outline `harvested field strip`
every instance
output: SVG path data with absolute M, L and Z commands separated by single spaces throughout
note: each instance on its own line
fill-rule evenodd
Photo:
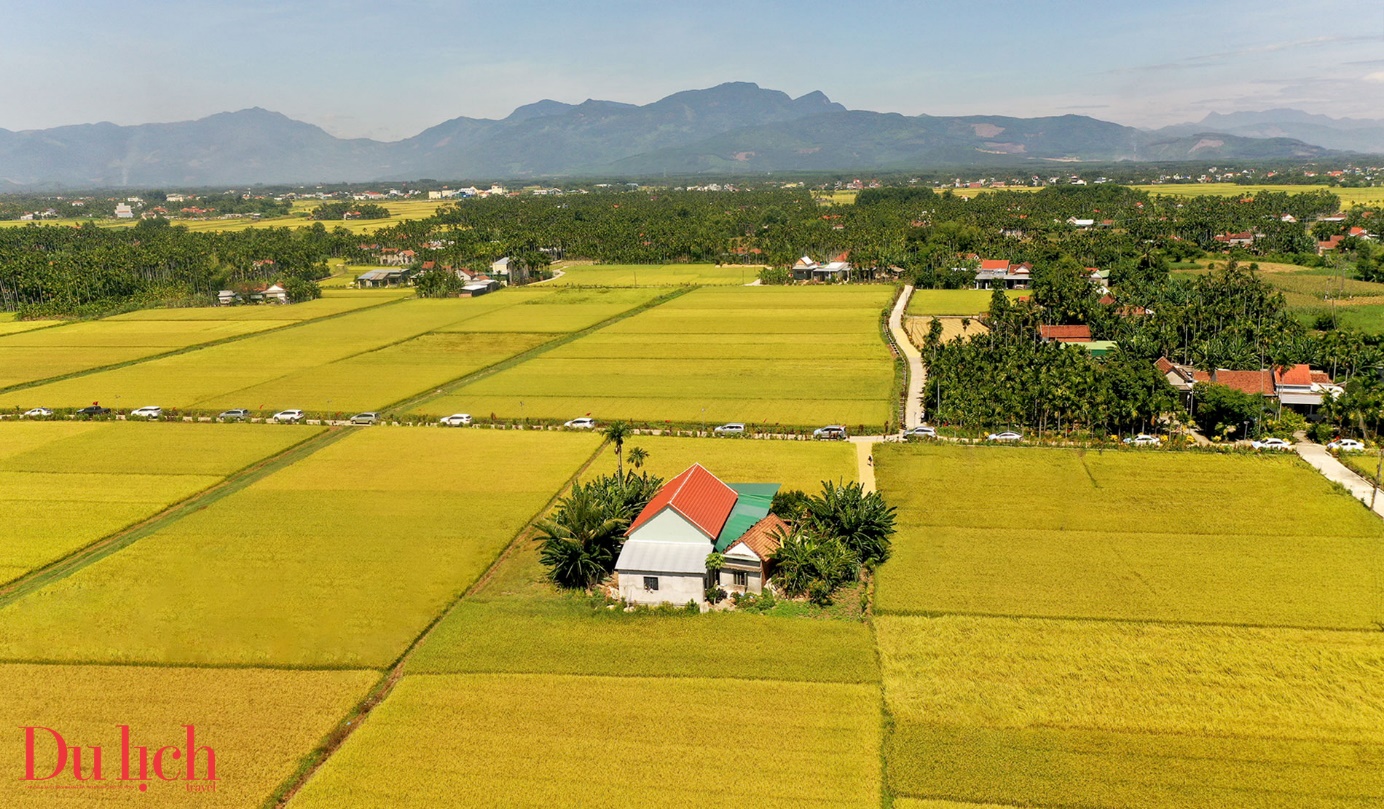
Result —
M 600 444 L 594 435 L 466 430 L 375 429 L 355 430 L 346 438 L 144 538 L 0 609 L 0 656 L 6 659 L 342 668 L 388 666 L 475 579 Z M 483 485 L 485 497 L 471 496 Z
M 885 617 L 876 622 L 887 694 L 897 730 L 889 742 L 889 778 L 895 791 L 913 796 L 1020 804 L 1154 806 L 1370 806 L 1384 799 L 1384 637 L 1377 632 L 1331 632 L 950 617 Z
M 294 807 L 339 806 L 348 803 L 386 803 L 393 806 L 492 805 L 546 807 L 571 804 L 581 796 L 599 794 L 603 807 L 700 807 L 719 802 L 770 807 L 875 807 L 879 806 L 879 690 L 871 686 L 748 681 L 500 675 L 407 676 L 291 802 Z M 774 728 L 774 732 L 745 732 L 736 741 L 736 755 L 756 764 L 726 779 L 725 729 L 710 716 L 730 716 L 739 728 Z M 662 717 L 657 734 L 648 732 L 650 716 Z M 591 743 L 592 728 L 602 728 L 600 745 Z M 427 779 L 407 774 L 427 771 Z
M 60 560 L 105 537 L 115 536 L 210 488 L 248 466 L 278 455 L 317 432 L 264 430 L 246 425 L 230 425 L 224 430 L 212 425 L 48 422 L 24 422 L 0 426 L 0 524 L 5 526 L 6 542 L 0 544 L 0 603 L 13 581 Z
M 380 676 L 374 671 L 292 671 L 179 669 L 158 667 L 57 666 L 0 664 L 0 721 L 8 728 L 43 726 L 59 731 L 69 745 L 103 746 L 108 790 L 73 789 L 70 761 L 67 775 L 57 780 L 69 786 L 65 791 L 40 793 L 21 780 L 22 764 L 17 764 L 13 776 L 0 782 L 0 805 L 34 806 L 41 795 L 47 804 L 116 806 L 183 807 L 194 797 L 197 806 L 238 807 L 259 805 L 272 795 L 274 788 Z M 151 771 L 146 793 L 137 790 L 134 782 L 119 782 L 120 725 L 130 725 L 132 743 L 156 749 L 162 745 L 185 747 L 188 723 L 194 725 L 197 746 L 213 748 L 218 777 L 215 790 L 189 795 L 187 782 L 162 782 Z M 15 729 L 2 735 L 0 754 L 15 763 L 25 760 L 24 734 Z M 39 731 L 35 772 L 50 772 L 56 764 L 53 741 Z M 199 780 L 208 774 L 205 752 L 196 761 Z M 170 770 L 182 778 L 186 762 L 178 761 Z

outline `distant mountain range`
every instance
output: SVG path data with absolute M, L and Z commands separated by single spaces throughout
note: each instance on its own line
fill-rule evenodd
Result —
M 1026 119 L 992 116 L 935 117 L 848 110 L 818 91 L 796 98 L 749 83 L 729 83 L 708 89 L 681 92 L 644 106 L 593 100 L 574 105 L 548 100 L 522 106 L 503 120 L 457 117 L 398 142 L 336 138 L 318 127 L 258 107 L 187 122 L 125 126 L 105 123 L 16 132 L 0 129 L 0 184 L 9 189 L 69 187 L 183 187 L 419 179 L 500 179 L 913 169 L 956 167 L 1050 166 L 1086 162 L 1317 158 L 1333 149 L 1384 152 L 1384 122 L 1336 120 L 1289 111 L 1211 116 L 1200 122 L 1150 132 L 1077 115 Z

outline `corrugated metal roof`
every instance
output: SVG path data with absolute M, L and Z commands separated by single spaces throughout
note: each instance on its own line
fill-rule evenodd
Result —
M 721 481 L 699 464 L 695 464 L 671 480 L 660 490 L 632 523 L 626 533 L 628 536 L 666 507 L 671 507 L 699 529 L 710 539 L 718 536 L 736 503 L 738 496 L 737 492 Z
M 738 498 L 735 505 L 718 535 L 716 542 L 716 549 L 723 552 L 769 513 L 773 498 L 781 486 L 775 483 L 730 483 L 729 487 L 736 491 Z
M 682 542 L 665 542 L 649 540 L 633 539 L 624 543 L 615 567 L 616 571 L 681 573 L 686 574 L 702 574 L 706 572 L 706 559 L 712 549 L 710 542 L 704 543 Z

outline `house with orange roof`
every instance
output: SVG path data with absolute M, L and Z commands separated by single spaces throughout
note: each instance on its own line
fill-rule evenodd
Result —
M 769 511 L 779 483 L 725 483 L 700 464 L 695 464 L 665 484 L 630 525 L 615 568 L 620 599 L 632 604 L 704 604 L 707 587 L 719 586 L 730 592 L 760 593 L 769 574 L 770 556 L 777 549 L 784 523 Z M 707 559 L 714 551 L 723 554 L 724 566 L 715 572 L 707 569 Z

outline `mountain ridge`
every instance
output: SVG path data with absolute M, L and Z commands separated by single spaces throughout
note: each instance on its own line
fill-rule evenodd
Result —
M 510 179 L 661 174 L 871 170 L 1089 162 L 1258 158 L 1308 159 L 1329 154 L 1325 148 L 1273 131 L 1261 138 L 1219 130 L 1267 124 L 1234 119 L 1221 126 L 1186 125 L 1146 131 L 1080 115 L 1038 117 L 906 115 L 847 109 L 818 90 L 796 97 L 748 82 L 729 82 L 709 88 L 681 91 L 644 105 L 589 99 L 576 105 L 547 99 L 519 106 L 503 119 L 454 117 L 399 141 L 336 137 L 317 126 L 257 106 L 189 121 L 122 126 L 106 122 L 16 132 L 0 129 L 0 188 L 178 186 L 396 181 L 420 177 Z M 1311 120 L 1300 126 L 1324 126 Z

